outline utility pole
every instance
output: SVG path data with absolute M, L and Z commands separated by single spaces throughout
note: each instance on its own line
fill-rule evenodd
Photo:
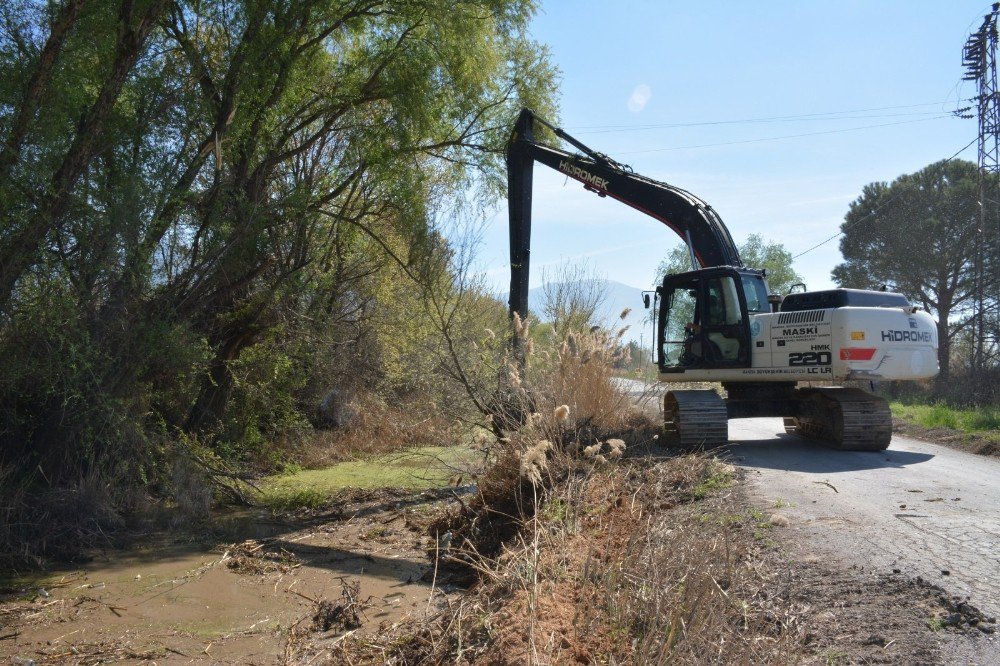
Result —
M 998 85 L 996 55 L 998 38 L 997 19 L 1000 14 L 1000 2 L 993 4 L 978 30 L 968 37 L 963 49 L 963 64 L 966 69 L 963 80 L 977 82 L 976 115 L 978 119 L 978 162 L 979 172 L 978 193 L 980 212 L 977 231 L 977 247 L 974 261 L 973 364 L 973 370 L 981 370 L 985 364 L 987 290 L 993 297 L 993 308 L 1000 302 L 1000 294 L 992 293 L 1000 284 L 996 274 L 997 267 L 989 257 L 986 247 L 988 243 L 995 243 L 1000 235 L 1000 218 L 997 214 L 996 184 L 1000 175 L 1000 98 L 998 94 Z M 965 109 L 958 111 L 960 117 L 971 117 L 963 114 Z

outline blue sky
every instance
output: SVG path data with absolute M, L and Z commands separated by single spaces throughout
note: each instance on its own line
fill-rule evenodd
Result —
M 991 4 L 965 1 L 711 2 L 606 2 L 552 0 L 542 2 L 531 33 L 549 46 L 562 75 L 559 125 L 588 145 L 632 166 L 639 173 L 689 189 L 717 209 L 738 243 L 754 232 L 782 243 L 796 256 L 837 233 L 848 205 L 868 182 L 890 180 L 952 155 L 976 137 L 976 121 L 954 118 L 950 113 L 976 92 L 972 83 L 962 83 L 961 49 L 970 32 L 978 26 Z M 599 275 L 638 287 L 650 287 L 658 263 L 679 240 L 664 226 L 610 199 L 601 199 L 545 167 L 536 167 L 532 248 L 532 286 L 561 262 L 586 260 Z M 509 280 L 506 208 L 504 204 L 486 227 L 480 255 L 483 269 L 501 292 Z M 812 290 L 833 286 L 829 273 L 841 259 L 836 239 L 795 259 L 795 267 Z M 971 145 L 961 156 L 975 161 L 976 145 Z

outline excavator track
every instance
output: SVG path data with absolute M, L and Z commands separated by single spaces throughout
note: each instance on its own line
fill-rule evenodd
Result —
M 726 405 L 722 398 L 713 390 L 682 390 L 668 392 L 664 399 L 664 412 L 665 416 L 664 433 L 667 445 L 687 449 L 707 448 L 724 444 L 728 441 L 728 417 Z
M 794 418 L 785 418 L 785 430 L 809 438 L 819 440 L 826 445 L 839 450 L 864 451 L 882 451 L 889 446 L 892 430 L 892 420 L 888 402 L 881 398 L 853 388 L 805 388 L 797 390 L 796 394 L 800 407 L 799 415 Z

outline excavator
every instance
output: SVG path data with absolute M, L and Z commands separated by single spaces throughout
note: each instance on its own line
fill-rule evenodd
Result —
M 655 312 L 655 355 L 659 380 L 666 383 L 720 382 L 726 397 L 713 390 L 672 389 L 664 396 L 664 432 L 667 443 L 689 449 L 716 446 L 728 441 L 728 419 L 783 416 L 785 431 L 820 441 L 837 450 L 885 451 L 891 441 L 892 419 L 887 401 L 867 391 L 835 384 L 931 378 L 938 373 L 937 330 L 932 318 L 899 293 L 841 288 L 783 295 L 771 293 L 764 270 L 744 266 L 729 231 L 715 210 L 700 198 L 676 186 L 639 175 L 628 166 L 590 148 L 526 108 L 519 114 L 506 147 L 511 265 L 510 312 L 526 315 L 528 308 L 533 165 L 536 161 L 582 183 L 585 189 L 603 198 L 611 197 L 663 223 L 686 243 L 693 270 L 666 276 L 652 293 Z M 581 152 L 569 152 L 535 140 L 536 124 Z M 645 305 L 650 308 L 650 294 L 643 294 Z

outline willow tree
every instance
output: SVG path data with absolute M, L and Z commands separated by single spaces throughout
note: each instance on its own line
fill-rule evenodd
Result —
M 503 191 L 503 145 L 518 108 L 530 105 L 551 116 L 554 73 L 544 48 L 526 34 L 534 4 L 523 0 L 235 0 L 62 0 L 19 0 L 0 8 L 0 136 L 5 141 L 0 161 L 0 352 L 23 361 L 0 380 L 0 405 L 10 446 L 0 452 L 0 463 L 23 459 L 25 470 L 43 464 L 49 479 L 95 466 L 127 431 L 130 448 L 150 428 L 215 436 L 230 406 L 235 361 L 260 343 L 292 339 L 328 320 L 346 320 L 364 312 L 365 294 L 385 252 L 414 267 L 433 253 L 433 215 L 457 202 L 478 208 Z

